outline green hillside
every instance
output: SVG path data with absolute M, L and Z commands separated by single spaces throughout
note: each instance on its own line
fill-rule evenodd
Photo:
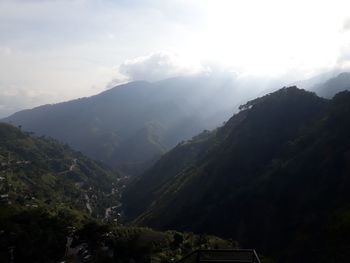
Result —
M 142 177 L 135 181 L 124 196 L 125 211 L 135 223 L 165 229 L 191 230 L 201 233 L 211 233 L 232 238 L 249 247 L 255 247 L 264 254 L 272 256 L 280 262 L 331 262 L 344 262 L 349 253 L 350 240 L 346 237 L 350 226 L 348 218 L 350 199 L 348 192 L 349 187 L 350 111 L 350 92 L 339 93 L 333 100 L 321 99 L 312 93 L 290 87 L 251 101 L 241 107 L 241 111 L 230 119 L 223 127 L 211 134 L 206 141 L 201 143 L 204 147 L 199 149 L 196 140 L 178 146 L 166 155 Z M 199 150 L 194 154 L 184 162 L 180 151 L 191 148 Z M 154 181 L 157 187 L 151 186 Z
M 43 206 L 51 210 L 59 209 L 64 207 L 78 210 L 84 213 L 91 214 L 96 217 L 104 217 L 105 209 L 116 204 L 117 194 L 112 192 L 113 188 L 117 189 L 118 185 L 118 174 L 104 165 L 91 160 L 80 153 L 72 150 L 66 145 L 60 143 L 52 139 L 35 137 L 16 128 L 7 124 L 0 124 L 0 174 L 1 178 L 0 185 L 0 192 L 2 196 L 1 203 L 16 206 L 32 207 L 34 208 Z

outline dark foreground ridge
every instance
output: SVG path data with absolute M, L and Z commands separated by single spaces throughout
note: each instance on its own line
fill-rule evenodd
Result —
M 233 250 L 197 250 L 193 252 L 181 259 L 178 263 L 260 263 L 260 260 L 255 250 L 251 249 L 235 249 Z

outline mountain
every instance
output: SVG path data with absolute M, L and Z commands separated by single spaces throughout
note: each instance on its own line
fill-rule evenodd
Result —
M 116 191 L 118 186 L 119 175 L 105 165 L 92 160 L 86 157 L 80 153 L 72 150 L 69 146 L 62 144 L 55 140 L 42 137 L 35 137 L 30 134 L 10 125 L 1 123 L 0 128 L 0 184 L 1 204 L 7 204 L 14 206 L 34 208 L 39 207 L 45 207 L 49 210 L 54 210 L 63 208 L 72 209 L 97 217 L 105 217 L 105 209 L 118 203 Z
M 18 112 L 2 120 L 15 125 L 20 125 L 25 130 L 52 137 L 66 143 L 90 157 L 104 162 L 128 174 L 136 174 L 152 164 L 157 158 L 177 144 L 179 141 L 190 138 L 205 129 L 215 128 L 231 115 L 241 102 L 241 98 L 247 96 L 235 89 L 235 79 L 231 76 L 217 76 L 198 75 L 174 78 L 152 83 L 142 81 L 132 82 L 112 88 L 94 96 L 51 105 L 46 105 L 31 109 Z
M 273 257 L 278 262 L 348 262 L 350 241 L 348 233 L 350 228 L 349 212 L 350 162 L 349 156 L 350 142 L 350 92 L 339 93 L 331 101 L 318 97 L 313 93 L 289 87 L 248 102 L 240 107 L 241 111 L 235 115 L 222 127 L 194 138 L 189 141 L 179 144 L 165 155 L 143 175 L 136 179 L 125 193 L 123 199 L 125 212 L 134 223 L 164 229 L 177 229 L 194 231 L 200 233 L 211 233 L 235 239 L 246 247 L 255 247 L 264 254 Z
M 220 248 L 224 249 L 236 247 L 237 243 L 230 240 L 225 240 L 214 236 L 185 233 L 174 231 L 160 232 L 147 228 L 125 227 L 105 219 L 107 207 L 113 209 L 118 207 L 119 194 L 122 178 L 112 170 L 105 165 L 92 160 L 53 139 L 42 137 L 35 137 L 31 134 L 8 124 L 0 124 L 0 261 L 5 263 L 16 262 L 87 262 L 126 262 L 149 262 L 150 258 L 158 261 L 169 262 L 174 259 L 178 260 L 195 249 L 212 248 Z
M 314 85 L 309 89 L 315 92 L 320 96 L 326 98 L 331 98 L 336 94 L 342 91 L 346 90 L 350 90 L 350 72 L 343 72 L 327 80 Z

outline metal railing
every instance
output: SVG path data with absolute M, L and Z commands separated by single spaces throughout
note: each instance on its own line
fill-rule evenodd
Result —
M 177 262 L 178 263 L 261 263 L 259 257 L 254 249 L 236 249 L 232 250 L 198 250 L 194 251 Z

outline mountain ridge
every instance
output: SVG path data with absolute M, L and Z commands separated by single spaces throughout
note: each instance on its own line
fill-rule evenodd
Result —
M 195 76 L 191 77 L 176 78 L 153 83 L 141 81 L 127 83 L 105 91 L 91 97 L 87 97 L 57 104 L 40 106 L 33 109 L 18 112 L 2 120 L 20 126 L 25 130 L 32 131 L 39 135 L 47 135 L 69 144 L 74 148 L 93 158 L 104 162 L 114 167 L 126 167 L 127 172 L 133 174 L 132 166 L 141 171 L 156 159 L 183 139 L 190 138 L 202 130 L 218 126 L 235 107 L 231 106 L 239 102 L 230 95 L 222 101 L 216 93 L 224 91 L 229 93 L 236 92 L 232 88 L 234 81 L 222 79 L 216 82 L 205 76 Z M 130 155 L 143 152 L 141 160 L 130 158 L 125 160 L 124 153 L 125 143 L 137 137 L 139 133 L 145 133 L 143 138 L 149 138 L 149 142 L 145 139 L 143 146 L 136 147 Z M 163 129 L 149 129 L 150 122 L 157 125 Z M 124 160 L 119 160 L 116 156 L 123 156 Z M 158 141 L 150 139 L 156 137 L 160 139 Z
M 337 194 L 339 187 L 343 189 L 348 184 L 347 173 L 350 161 L 346 152 L 350 145 L 348 138 L 350 128 L 348 116 L 350 101 L 349 91 L 340 93 L 331 100 L 321 98 L 312 93 L 289 87 L 251 101 L 241 107 L 241 112 L 235 115 L 221 128 L 211 135 L 207 141 L 208 145 L 182 167 L 181 150 L 190 147 L 192 141 L 176 147 L 129 187 L 123 198 L 125 212 L 134 223 L 164 229 L 173 228 L 201 233 L 210 233 L 233 238 L 245 246 L 252 246 L 275 258 L 280 262 L 309 262 L 314 256 L 321 261 L 328 260 L 334 251 L 338 251 L 338 260 L 346 258 L 346 247 L 349 243 L 347 238 L 336 240 L 336 235 L 326 232 L 335 227 L 346 229 L 350 226 L 346 220 L 348 194 L 343 190 Z M 344 226 L 337 226 L 336 216 L 344 220 Z M 336 245 L 327 247 L 325 238 L 332 240 Z M 308 249 L 313 243 L 318 254 L 311 253 Z M 178 170 L 170 168 L 173 163 L 181 164 Z M 305 235 L 305 240 L 300 240 L 297 235 Z M 161 182 L 153 187 L 151 181 Z M 322 202 L 328 214 L 323 213 Z M 324 179 L 319 182 L 318 175 Z M 193 148 L 197 141 L 193 140 Z

